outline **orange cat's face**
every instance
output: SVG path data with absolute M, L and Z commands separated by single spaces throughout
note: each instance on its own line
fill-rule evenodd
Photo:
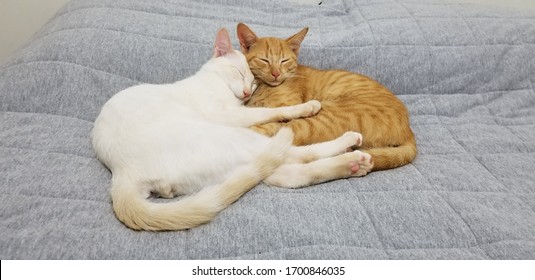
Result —
M 258 40 L 254 46 L 250 48 L 246 56 L 250 68 L 257 79 L 259 79 L 272 86 L 276 86 L 282 83 L 287 78 L 293 76 L 298 65 L 297 62 L 297 56 L 291 50 L 285 41 L 277 38 L 263 38 Z
M 255 77 L 260 80 L 271 86 L 276 86 L 281 84 L 288 78 L 293 77 L 297 68 L 298 64 L 297 58 L 300 46 L 309 28 L 304 29 L 286 40 L 272 37 L 258 38 L 245 24 L 241 23 L 238 26 L 238 36 L 241 48 L 247 59 L 250 68 Z

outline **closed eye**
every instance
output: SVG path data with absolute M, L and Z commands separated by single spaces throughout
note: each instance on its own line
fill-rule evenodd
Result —
M 269 60 L 262 58 L 260 58 L 258 59 L 265 63 L 269 64 Z
M 235 68 L 242 77 L 244 79 L 245 79 L 244 74 L 243 74 L 241 70 L 240 72 L 240 69 L 234 66 L 232 67 Z
M 281 64 L 284 63 L 288 62 L 291 60 L 289 59 L 283 59 L 282 61 L 281 59 Z

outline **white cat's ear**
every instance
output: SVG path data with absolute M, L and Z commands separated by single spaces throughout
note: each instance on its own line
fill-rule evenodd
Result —
M 244 54 L 248 53 L 251 46 L 257 41 L 257 37 L 253 31 L 246 25 L 243 23 L 239 23 L 237 27 L 237 35 L 239 39 L 240 43 L 241 50 Z
M 303 41 L 308 31 L 308 27 L 306 27 L 300 31 L 287 39 L 286 40 L 288 43 L 293 52 L 297 55 L 298 55 L 300 48 L 301 44 Z
M 230 37 L 228 31 L 224 28 L 223 28 L 218 31 L 216 38 L 214 49 L 214 57 L 218 57 L 223 56 L 233 51 L 232 44 L 231 46 Z

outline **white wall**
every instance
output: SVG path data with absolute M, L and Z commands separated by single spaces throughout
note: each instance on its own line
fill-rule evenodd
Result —
M 19 48 L 44 24 L 56 13 L 59 8 L 70 0 L 0 0 L 0 62 L 11 53 Z

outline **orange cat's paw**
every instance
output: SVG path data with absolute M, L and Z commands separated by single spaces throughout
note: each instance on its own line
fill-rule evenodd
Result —
M 370 172 L 373 167 L 373 160 L 370 154 L 358 151 L 355 151 L 351 153 L 354 157 L 354 160 L 353 160 L 349 162 L 349 166 L 351 173 L 350 177 L 360 177 L 364 176 Z
M 305 116 L 307 117 L 312 116 L 317 114 L 321 109 L 321 104 L 319 101 L 315 100 L 311 100 L 303 104 L 310 106 L 310 109 L 308 115 Z

